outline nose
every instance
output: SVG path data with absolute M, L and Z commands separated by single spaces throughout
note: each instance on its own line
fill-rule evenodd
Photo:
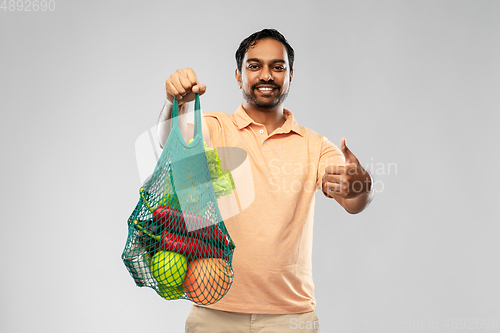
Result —
M 260 76 L 259 79 L 265 81 L 272 81 L 275 79 L 273 79 L 271 71 L 270 71 L 268 66 L 264 66 L 260 72 Z

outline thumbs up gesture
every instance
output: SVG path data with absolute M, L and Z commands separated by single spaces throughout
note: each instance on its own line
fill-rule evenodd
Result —
M 346 145 L 345 137 L 343 137 L 340 144 L 340 148 L 345 157 L 345 165 L 341 166 L 330 165 L 325 168 L 325 173 L 322 180 L 323 186 L 323 191 L 328 197 L 332 198 L 335 196 L 347 199 L 351 199 L 370 192 L 372 187 L 372 180 L 369 174 L 361 165 L 359 161 Z

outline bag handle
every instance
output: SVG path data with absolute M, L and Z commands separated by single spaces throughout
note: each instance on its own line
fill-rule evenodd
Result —
M 200 104 L 199 95 L 200 94 L 196 93 L 195 98 L 195 117 L 194 128 L 193 139 L 197 137 L 198 136 L 202 137 L 201 114 L 201 109 Z M 178 104 L 177 99 L 174 98 L 173 101 L 172 111 L 171 124 L 171 133 L 175 130 L 173 129 L 179 128 L 178 123 L 178 118 L 179 114 L 178 109 Z

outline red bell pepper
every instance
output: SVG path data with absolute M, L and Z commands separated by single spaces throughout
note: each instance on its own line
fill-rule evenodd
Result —
M 174 252 L 197 258 L 203 257 L 210 258 L 221 258 L 225 260 L 229 260 L 228 254 L 223 250 L 215 246 L 193 237 L 171 233 L 167 231 L 163 232 L 161 236 L 152 234 L 144 228 L 143 228 L 138 220 L 133 221 L 128 221 L 135 225 L 137 229 L 141 231 L 148 236 L 157 241 L 160 241 L 160 247 L 162 250 Z
M 197 258 L 221 258 L 225 260 L 229 259 L 227 254 L 221 249 L 196 238 L 183 235 L 175 234 L 165 231 L 162 235 L 161 244 L 160 246 L 162 250 L 174 252 Z
M 199 238 L 213 241 L 220 244 L 225 247 L 229 246 L 229 247 L 234 248 L 234 244 L 230 240 L 217 225 L 212 224 L 209 220 L 204 217 L 191 213 L 186 213 L 184 214 L 180 211 L 164 205 L 157 208 L 153 213 L 153 220 L 157 223 L 162 224 L 167 230 L 177 232 L 191 236 L 199 237 Z M 185 215 L 190 225 L 200 227 L 199 229 L 189 232 L 186 227 Z

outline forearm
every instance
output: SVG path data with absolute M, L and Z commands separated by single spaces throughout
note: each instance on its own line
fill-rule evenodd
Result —
M 157 126 L 157 134 L 161 149 L 165 144 L 170 133 L 171 127 L 172 108 L 172 104 L 167 98 L 164 106 L 160 113 Z M 179 108 L 179 113 L 178 122 L 181 133 L 183 138 L 187 138 L 187 104 L 182 104 Z

